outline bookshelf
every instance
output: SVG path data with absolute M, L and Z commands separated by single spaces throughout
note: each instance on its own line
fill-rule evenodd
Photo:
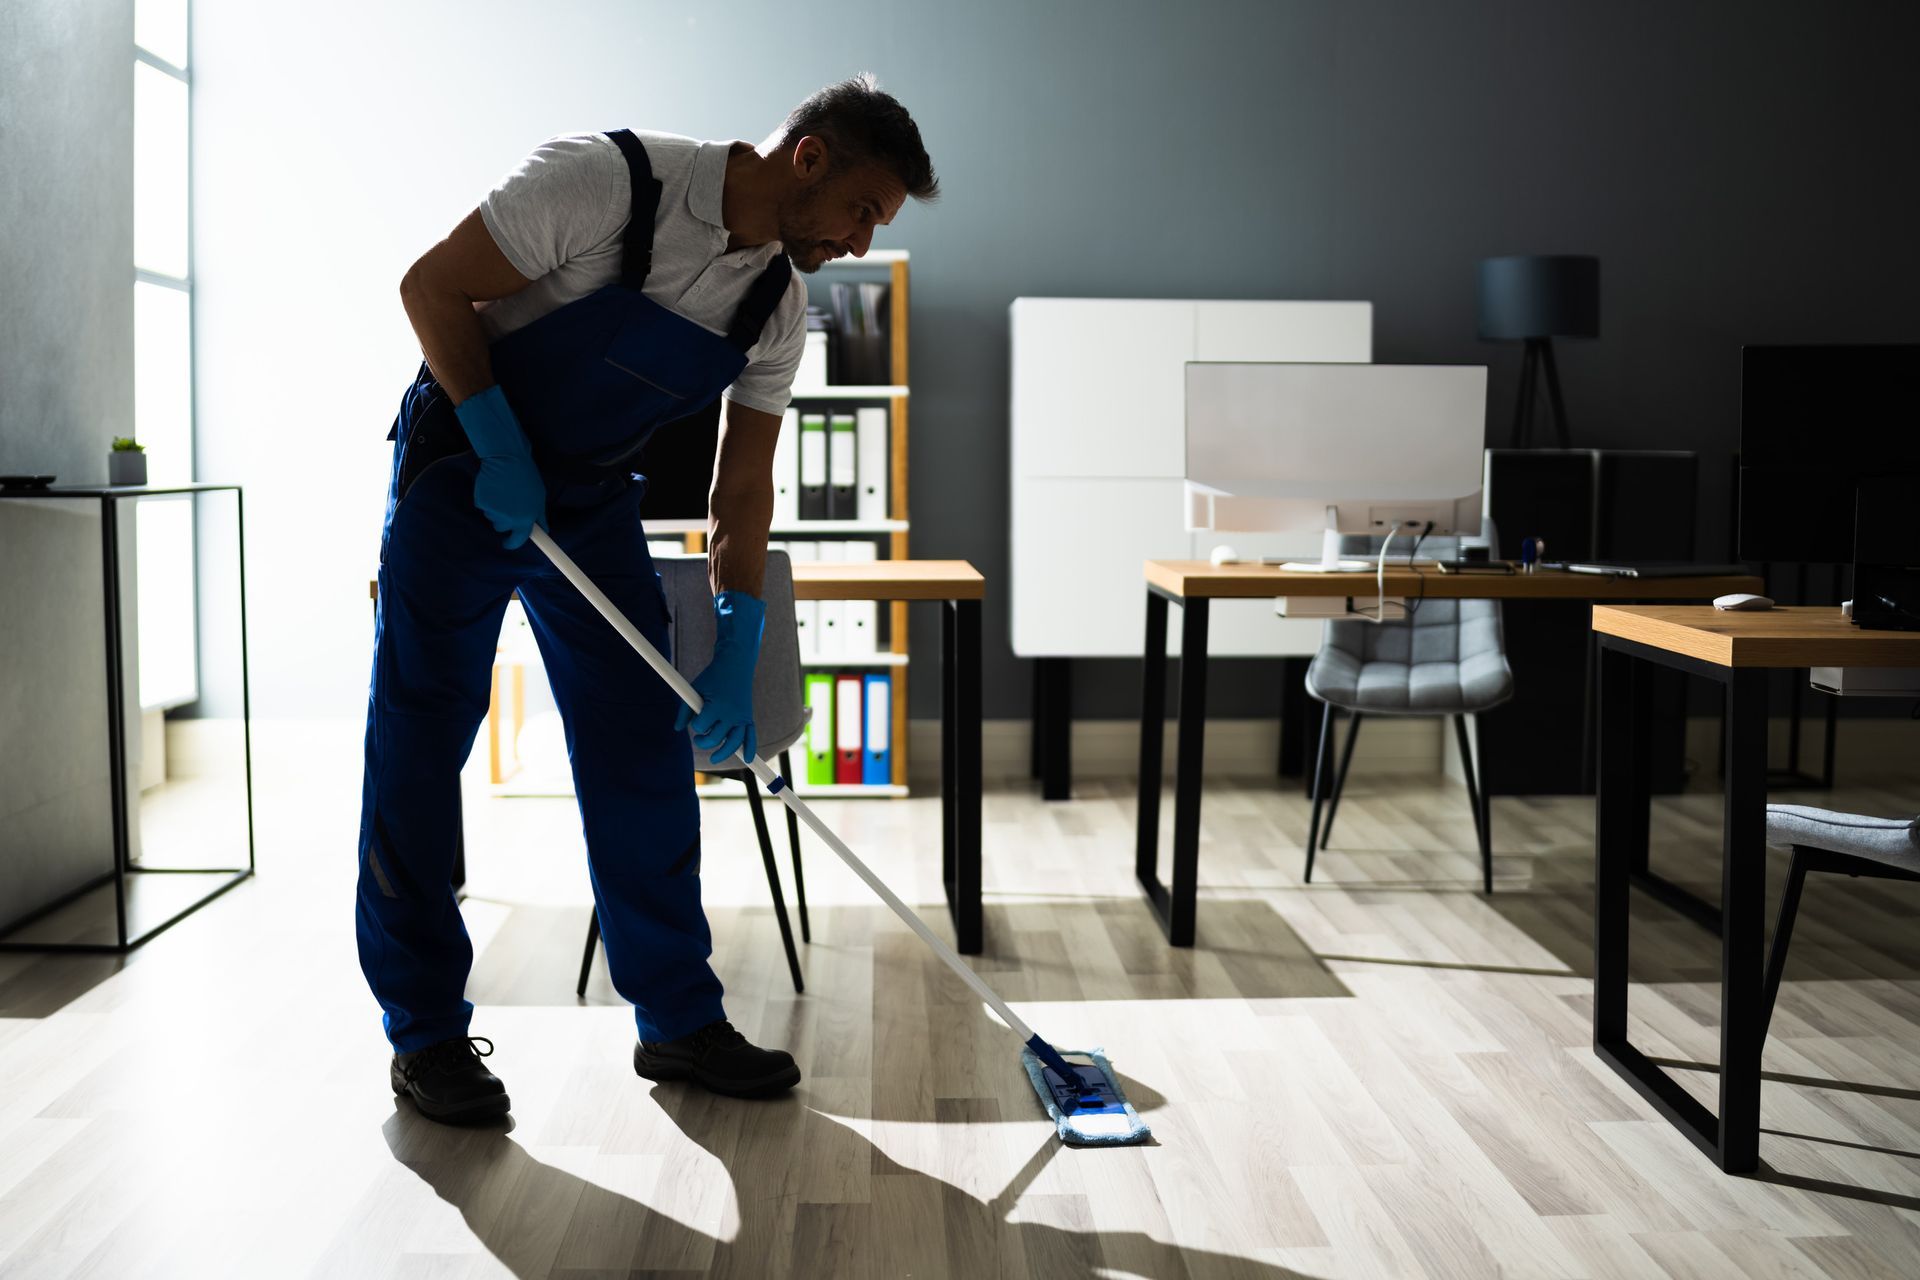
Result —
M 791 404 L 801 412 L 850 411 L 854 405 L 884 405 L 888 411 L 888 477 L 887 518 L 879 520 L 818 519 L 808 520 L 775 519 L 769 535 L 774 542 L 867 539 L 884 546 L 884 558 L 900 561 L 909 557 L 908 451 L 909 369 L 909 253 L 905 250 L 873 250 L 863 258 L 841 258 L 824 265 L 820 276 L 883 281 L 888 285 L 890 383 L 874 385 L 836 384 L 795 388 Z M 908 769 L 908 621 L 906 601 L 892 601 L 886 609 L 888 640 L 879 654 L 835 656 L 802 655 L 802 672 L 884 670 L 892 680 L 891 706 L 890 782 L 882 784 L 816 784 L 793 778 L 798 795 L 826 798 L 907 796 Z M 688 552 L 705 551 L 705 522 L 649 522 L 649 533 L 683 536 Z M 741 783 L 703 778 L 696 789 L 705 796 L 745 795 Z M 795 774 L 804 775 L 804 741 L 795 747 Z

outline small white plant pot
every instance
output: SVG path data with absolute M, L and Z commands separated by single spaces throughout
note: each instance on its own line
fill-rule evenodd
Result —
M 147 459 L 144 452 L 130 451 L 112 451 L 109 455 L 109 481 L 111 485 L 144 486 L 147 482 Z

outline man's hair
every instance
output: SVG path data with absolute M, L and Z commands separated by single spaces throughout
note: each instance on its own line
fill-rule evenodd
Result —
M 849 164 L 874 163 L 891 172 L 904 186 L 908 195 L 925 203 L 937 199 L 939 185 L 915 122 L 898 100 L 880 89 L 872 73 L 864 73 L 816 91 L 792 110 L 778 134 L 778 145 L 789 145 L 804 136 L 818 136 L 828 143 L 830 172 Z

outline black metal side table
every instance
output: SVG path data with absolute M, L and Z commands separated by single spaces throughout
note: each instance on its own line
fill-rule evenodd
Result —
M 0 489 L 0 723 L 0 950 L 126 953 L 255 874 L 245 616 L 243 498 L 238 485 L 185 484 Z M 142 544 L 156 560 L 141 573 Z M 168 722 L 150 714 L 163 709 L 182 713 Z

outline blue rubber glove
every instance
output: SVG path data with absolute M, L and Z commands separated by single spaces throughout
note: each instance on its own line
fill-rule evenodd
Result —
M 763 631 L 765 604 L 746 592 L 727 590 L 714 597 L 717 634 L 712 660 L 692 682 L 704 703 L 697 716 L 686 703 L 681 706 L 674 726 L 681 731 L 692 725 L 695 746 L 710 751 L 709 765 L 720 766 L 737 752 L 749 764 L 758 754 L 752 706 L 752 688 Z
M 454 410 L 481 464 L 475 484 L 474 501 L 496 530 L 506 533 L 505 547 L 512 551 L 526 542 L 535 523 L 545 526 L 545 485 L 532 459 L 529 443 L 500 387 L 496 384 L 462 401 Z

